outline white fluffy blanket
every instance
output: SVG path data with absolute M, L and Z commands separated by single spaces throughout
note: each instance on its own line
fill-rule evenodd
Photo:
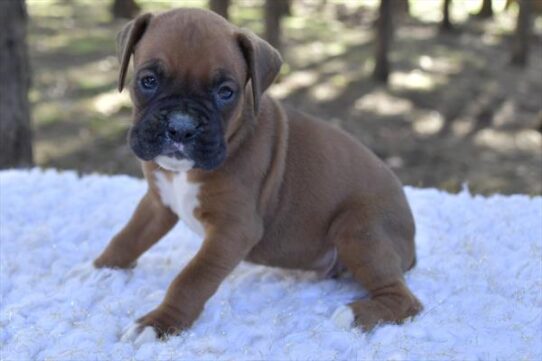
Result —
M 169 283 L 195 253 L 201 240 L 182 225 L 177 226 L 166 238 L 142 257 L 136 269 L 129 271 L 93 270 L 89 265 L 117 231 L 124 225 L 145 189 L 144 181 L 122 176 L 109 177 L 93 175 L 80 178 L 74 172 L 32 171 L 0 171 L 1 306 L 0 311 L 1 360 L 145 360 L 218 359 L 229 360 L 260 359 L 287 360 L 424 359 L 541 360 L 542 353 L 542 197 L 519 196 L 472 197 L 467 191 L 453 195 L 430 189 L 406 189 L 417 221 L 418 266 L 407 275 L 408 284 L 425 305 L 425 312 L 402 326 L 386 325 L 367 335 L 356 329 L 344 330 L 333 323 L 330 316 L 336 308 L 364 293 L 352 280 L 320 280 L 312 272 L 291 271 L 247 264 L 240 265 L 218 290 L 192 328 L 166 342 L 151 342 L 138 346 L 120 341 L 121 330 L 160 302 Z

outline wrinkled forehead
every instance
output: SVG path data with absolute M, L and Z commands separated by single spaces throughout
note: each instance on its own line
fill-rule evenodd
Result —
M 135 50 L 134 61 L 136 68 L 151 62 L 159 62 L 164 69 L 165 73 L 171 76 L 188 76 L 195 79 L 208 80 L 220 72 L 227 72 L 241 82 L 246 73 L 246 65 L 239 46 L 235 37 L 235 28 L 217 16 L 196 16 L 182 13 L 172 14 L 166 14 L 158 16 L 152 20 Z

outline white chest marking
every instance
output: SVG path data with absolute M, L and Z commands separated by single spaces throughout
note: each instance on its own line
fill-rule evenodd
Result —
M 204 226 L 194 217 L 194 211 L 199 205 L 198 195 L 200 186 L 196 183 L 189 182 L 187 178 L 187 172 L 181 172 L 175 173 L 173 179 L 169 180 L 161 170 L 155 171 L 156 181 L 163 204 L 167 206 L 195 233 L 202 237 L 204 236 Z

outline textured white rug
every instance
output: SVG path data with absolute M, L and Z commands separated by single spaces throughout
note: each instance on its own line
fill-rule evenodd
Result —
M 131 271 L 92 270 L 88 265 L 119 228 L 123 226 L 145 189 L 143 181 L 127 177 L 86 176 L 80 179 L 74 172 L 0 171 L 1 308 L 0 313 L 1 360 L 81 360 L 132 359 L 141 360 L 220 359 L 231 360 L 254 359 L 349 359 L 460 359 L 541 360 L 542 353 L 542 199 L 523 196 L 472 197 L 466 192 L 454 195 L 428 189 L 406 189 L 418 223 L 418 266 L 406 276 L 409 285 L 425 305 L 423 314 L 403 326 L 383 326 L 369 334 L 339 328 L 329 319 L 334 309 L 363 293 L 352 280 L 319 280 L 314 273 L 269 268 L 247 264 L 240 265 L 208 303 L 201 317 L 190 330 L 165 342 L 145 343 L 139 347 L 119 341 L 122 330 L 136 318 L 150 310 L 160 302 L 169 283 L 196 251 L 200 240 L 181 224 L 160 243 L 141 258 L 137 268 Z

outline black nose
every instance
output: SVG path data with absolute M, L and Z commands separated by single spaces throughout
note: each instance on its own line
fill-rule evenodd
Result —
M 176 142 L 185 142 L 191 139 L 196 135 L 198 128 L 198 122 L 191 116 L 185 113 L 178 111 L 173 111 L 167 115 L 168 126 L 167 129 L 167 133 L 170 139 Z

